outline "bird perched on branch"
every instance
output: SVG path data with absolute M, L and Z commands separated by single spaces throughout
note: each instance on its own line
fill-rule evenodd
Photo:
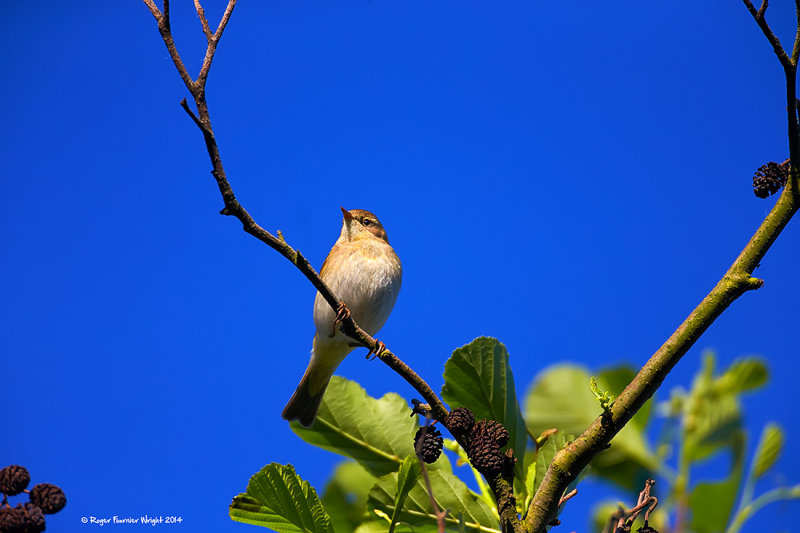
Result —
M 316 328 L 309 364 L 301 381 L 282 413 L 284 420 L 298 420 L 307 427 L 313 424 L 324 393 L 335 370 L 347 355 L 360 344 L 347 336 L 338 328 L 338 324 L 349 316 L 372 337 L 384 325 L 395 304 L 401 286 L 402 270 L 399 258 L 389 243 L 385 230 L 375 215 L 365 210 L 348 210 L 341 208 L 343 215 L 341 234 L 322 265 L 320 276 L 342 302 L 335 311 L 320 294 L 316 295 L 313 315 Z

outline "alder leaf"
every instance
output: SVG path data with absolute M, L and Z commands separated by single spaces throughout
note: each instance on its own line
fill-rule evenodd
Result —
M 394 507 L 390 523 L 390 528 L 393 528 L 399 520 L 399 516 L 408 495 L 418 480 L 421 472 L 419 461 L 416 456 L 407 456 L 404 460 L 397 473 L 397 483 L 396 487 Z
M 281 533 L 296 533 L 300 532 L 319 533 L 334 533 L 330 518 L 323 507 L 313 487 L 297 475 L 293 466 L 271 463 L 263 468 L 250 479 L 246 492 L 235 497 L 230 505 L 229 514 L 233 520 L 265 527 Z
M 348 459 L 339 464 L 327 484 L 321 500 L 323 505 L 330 516 L 335 529 L 339 531 L 353 531 L 363 522 L 367 514 L 366 503 L 368 492 L 377 479 L 356 462 Z
M 730 522 L 732 513 L 742 476 L 745 446 L 745 433 L 740 429 L 731 438 L 729 445 L 732 457 L 732 466 L 728 478 L 722 481 L 697 483 L 690 494 L 689 501 L 689 506 L 691 510 L 691 530 L 700 533 L 720 533 L 725 531 L 727 526 Z
M 486 503 L 468 489 L 464 483 L 450 472 L 444 469 L 428 470 L 433 495 L 440 509 L 446 509 L 448 513 L 445 520 L 449 527 L 459 527 L 460 515 L 463 519 L 463 527 L 468 531 L 500 532 L 498 521 Z M 369 493 L 368 507 L 376 509 L 414 527 L 421 526 L 436 526 L 436 519 L 427 489 L 422 476 L 418 477 L 408 494 L 401 509 L 396 513 L 398 480 L 398 473 L 394 472 L 381 477 Z
M 377 477 L 397 470 L 405 456 L 414 455 L 414 434 L 418 427 L 416 418 L 409 416 L 410 408 L 404 399 L 395 393 L 389 393 L 379 399 L 371 398 L 358 383 L 334 375 L 325 394 L 315 422 L 309 429 L 296 422 L 291 423 L 292 430 L 305 441 L 322 448 L 354 459 L 369 472 Z
M 765 474 L 774 464 L 778 458 L 782 450 L 784 442 L 784 436 L 781 427 L 773 423 L 769 423 L 762 432 L 755 456 L 753 470 L 753 474 L 756 479 Z
M 476 420 L 491 419 L 502 423 L 509 433 L 509 447 L 513 449 L 518 460 L 515 475 L 523 479 L 522 462 L 528 439 L 527 431 L 518 402 L 507 350 L 497 339 L 481 336 L 470 343 L 455 350 L 445 365 L 442 397 L 452 408 L 459 407 L 469 408 L 475 416 Z
M 714 383 L 713 388 L 720 393 L 738 393 L 758 388 L 764 385 L 768 381 L 769 373 L 766 364 L 762 359 L 754 357 L 736 359 L 730 366 Z
M 556 428 L 569 434 L 580 435 L 602 412 L 602 408 L 590 389 L 590 374 L 582 367 L 570 364 L 560 364 L 546 369 L 537 376 L 526 398 L 525 407 L 525 419 L 531 433 L 537 435 L 550 428 Z M 612 440 L 610 449 L 599 454 L 592 462 L 593 472 L 626 488 L 632 490 L 642 485 L 652 472 L 658 469 L 659 460 L 650 448 L 640 427 L 636 424 L 627 424 Z M 613 380 L 613 388 L 606 381 L 607 374 L 599 374 L 598 379 L 599 387 L 615 391 L 620 380 Z

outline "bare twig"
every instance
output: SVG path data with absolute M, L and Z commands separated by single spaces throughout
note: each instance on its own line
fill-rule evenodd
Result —
M 578 491 L 577 487 L 571 491 L 560 498 L 559 503 L 559 507 L 575 496 L 576 496 L 578 492 Z
M 210 27 L 203 8 L 199 0 L 194 0 L 195 7 L 199 18 L 201 22 L 202 28 L 208 42 L 210 43 L 213 37 L 213 33 L 211 32 Z
M 205 86 L 216 48 L 234 9 L 237 0 L 229 1 L 218 27 L 209 40 L 203 65 L 196 81 L 191 78 L 183 63 L 172 36 L 169 21 L 169 3 L 165 0 L 163 12 L 158 9 L 153 0 L 143 0 L 157 21 L 159 32 L 177 69 L 187 88 L 192 95 L 197 109 L 197 115 L 192 111 L 185 99 L 180 104 L 202 132 L 213 168 L 212 172 L 225 204 L 220 214 L 236 217 L 242 224 L 244 231 L 268 245 L 293 263 L 315 287 L 334 310 L 340 301 L 331 291 L 305 257 L 298 251 L 289 246 L 283 238 L 277 238 L 260 226 L 237 200 L 230 184 L 227 179 L 213 130 L 205 94 Z M 443 421 L 447 415 L 446 407 L 427 383 L 389 350 L 385 350 L 378 358 L 399 374 L 422 395 L 431 406 L 431 414 L 437 420 Z M 342 331 L 372 351 L 377 348 L 377 341 L 369 335 L 350 317 L 342 322 Z M 195 0 L 198 13 L 202 12 L 202 6 Z
M 191 93 L 194 87 L 194 82 L 188 72 L 180 57 L 175 45 L 171 32 L 169 13 L 169 0 L 164 0 L 164 9 L 163 13 L 158 9 L 153 0 L 143 0 L 155 18 L 157 22 L 158 29 L 181 78 L 189 89 Z
M 219 24 L 217 29 L 213 35 L 208 41 L 207 51 L 196 83 L 204 87 L 213 59 L 218 43 L 231 16 L 237 0 L 229 0 L 229 2 Z M 195 0 L 195 4 L 199 5 L 199 0 Z
M 792 56 L 792 64 L 796 67 L 798 64 L 798 58 L 800 55 L 800 0 L 795 0 L 796 8 L 796 19 L 797 29 L 795 37 L 795 42 L 793 47 Z
M 656 482 L 652 479 L 648 479 L 645 484 L 645 488 L 639 494 L 636 506 L 629 510 L 620 506 L 618 510 L 610 516 L 609 520 L 603 530 L 603 533 L 609 533 L 620 529 L 624 531 L 630 531 L 632 524 L 643 509 L 647 508 L 645 514 L 644 521 L 648 522 L 650 513 L 656 508 L 659 500 L 650 494 L 652 487 Z
M 768 1 L 764 0 L 757 11 L 751 0 L 742 0 L 768 40 L 773 47 L 774 51 L 784 68 L 791 65 L 792 61 L 783 48 L 777 36 L 771 30 L 765 19 L 765 13 L 768 6 Z

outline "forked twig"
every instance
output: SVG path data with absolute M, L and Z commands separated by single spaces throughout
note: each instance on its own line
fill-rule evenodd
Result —
M 203 30 L 208 42 L 203 64 L 196 80 L 192 79 L 186 68 L 176 47 L 171 31 L 169 15 L 169 0 L 164 0 L 163 11 L 157 7 L 154 0 L 143 0 L 156 20 L 160 34 L 181 77 L 194 100 L 197 110 L 197 115 L 192 111 L 185 99 L 181 103 L 182 107 L 202 132 L 213 167 L 212 174 L 216 181 L 224 202 L 221 214 L 236 217 L 242 224 L 244 230 L 277 251 L 295 265 L 324 297 L 333 310 L 341 303 L 303 255 L 287 244 L 280 234 L 276 237 L 259 225 L 238 201 L 226 176 L 212 126 L 205 93 L 205 87 L 216 49 L 236 4 L 236 0 L 229 0 L 216 31 L 212 34 L 205 13 L 199 0 L 194 2 Z M 378 356 L 382 361 L 399 374 L 424 397 L 431 406 L 431 413 L 436 420 L 444 420 L 447 415 L 446 407 L 427 383 L 401 360 L 389 350 L 385 350 Z M 347 335 L 373 351 L 378 347 L 378 341 L 364 331 L 350 316 L 342 322 L 342 329 Z
M 743 0 L 745 5 L 768 40 L 773 47 L 774 51 L 784 68 L 791 65 L 792 61 L 783 48 L 778 37 L 772 31 L 766 21 L 765 15 L 768 5 L 768 0 L 762 0 L 761 6 L 756 9 L 751 0 Z

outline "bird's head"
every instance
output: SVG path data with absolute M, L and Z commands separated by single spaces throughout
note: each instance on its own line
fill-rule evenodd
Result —
M 341 207 L 343 215 L 343 225 L 339 241 L 353 241 L 363 239 L 377 239 L 388 244 L 388 238 L 386 232 L 377 217 L 372 213 L 368 211 L 359 209 L 349 210 Z

